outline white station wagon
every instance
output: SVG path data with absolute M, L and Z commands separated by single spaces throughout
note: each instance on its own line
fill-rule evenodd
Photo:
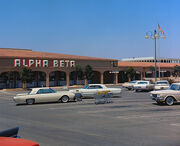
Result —
M 122 84 L 123 89 L 124 88 L 127 88 L 129 90 L 133 90 L 134 89 L 133 86 L 139 81 L 135 80 L 133 81 L 131 81 L 127 83 Z
M 29 93 L 25 94 L 17 94 L 14 98 L 13 96 L 14 101 L 18 104 L 24 104 L 22 103 L 31 104 L 45 102 L 62 102 L 64 103 L 69 101 L 70 100 L 75 100 L 75 94 L 71 92 L 67 91 L 60 91 L 58 92 L 54 90 L 51 88 L 33 88 Z
M 79 96 L 84 97 L 94 97 L 97 92 L 105 92 L 105 91 L 109 93 L 113 96 L 119 96 L 121 92 L 121 89 L 119 88 L 109 88 L 102 84 L 89 84 L 85 86 L 83 87 L 85 88 L 79 89 L 70 90 L 70 92 L 75 93 L 77 97 L 77 94 L 79 94 Z

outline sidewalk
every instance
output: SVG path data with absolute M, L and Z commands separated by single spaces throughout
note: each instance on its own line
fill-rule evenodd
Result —
M 50 88 L 57 89 L 69 89 L 78 88 L 82 88 L 85 86 L 83 85 L 75 85 L 71 86 L 55 86 Z M 1 91 L 7 91 L 5 92 L 12 91 L 26 91 L 29 89 L 17 88 L 14 88 L 10 89 L 4 89 L 0 90 Z M 118 83 L 120 84 L 105 84 L 103 85 L 110 86 L 122 86 L 122 83 Z M 41 87 L 36 87 L 39 88 Z

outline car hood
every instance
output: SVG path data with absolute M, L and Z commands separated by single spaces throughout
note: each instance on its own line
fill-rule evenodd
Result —
M 107 88 L 107 90 L 121 90 L 121 88 Z
M 79 92 L 84 91 L 89 89 L 74 89 L 72 90 L 68 90 L 71 92 L 76 93 L 74 92 Z M 115 90 L 113 91 L 117 90 L 118 91 L 122 89 L 120 88 L 103 88 L 106 90 Z M 98 90 L 98 89 L 97 88 L 97 90 Z
M 134 85 L 130 83 L 125 83 L 123 84 L 121 85 L 123 86 L 130 85 Z
M 150 84 L 136 84 L 133 86 L 145 86 Z
M 170 86 L 167 84 L 155 84 L 155 86 Z
M 24 96 L 29 94 L 27 93 L 22 93 L 20 94 L 15 95 L 17 96 Z
M 168 89 L 169 90 L 165 90 L 153 91 L 149 92 L 152 94 L 163 94 L 174 93 L 178 92 L 176 90 L 172 90 Z

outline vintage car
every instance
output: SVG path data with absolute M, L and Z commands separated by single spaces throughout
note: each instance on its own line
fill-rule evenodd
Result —
M 35 142 L 28 140 L 20 138 L 17 134 L 18 134 L 19 128 L 20 127 L 17 127 L 9 129 L 1 131 L 0 132 L 0 146 L 39 146 L 39 144 Z
M 123 89 L 124 88 L 127 88 L 129 90 L 133 90 L 134 88 L 133 87 L 137 82 L 137 80 L 133 81 L 132 81 L 122 84 Z
M 159 80 L 161 81 L 156 81 L 155 84 L 154 89 L 157 90 L 168 89 L 169 87 L 169 82 L 166 80 Z
M 0 145 L 3 146 L 39 146 L 39 144 L 35 142 L 29 140 L 18 138 L 4 137 L 0 137 Z
M 85 87 L 81 89 L 77 89 L 71 90 L 69 91 L 76 94 L 76 96 L 80 96 L 85 98 L 89 97 L 93 97 L 99 92 L 108 92 L 113 96 L 111 97 L 119 96 L 121 92 L 121 89 L 119 88 L 107 88 L 105 85 L 101 84 L 89 84 L 85 86 L 83 86 Z
M 31 104 L 45 102 L 61 102 L 65 103 L 69 101 L 70 100 L 75 100 L 76 98 L 75 99 L 75 94 L 71 92 L 67 91 L 60 91 L 58 92 L 54 90 L 51 88 L 34 88 L 27 94 L 17 94 L 14 98 L 13 96 L 14 101 L 18 104 L 26 103 L 27 104 Z
M 150 91 L 154 89 L 154 84 L 151 83 L 151 81 L 146 81 L 140 80 L 142 81 L 136 81 L 138 82 L 134 85 L 133 86 L 133 87 L 136 92 L 141 91 Z
M 180 83 L 175 83 L 171 84 L 170 88 L 166 90 L 153 91 L 151 92 L 151 96 L 152 100 L 154 100 L 159 104 L 166 103 L 168 105 L 172 105 L 177 102 L 180 102 Z

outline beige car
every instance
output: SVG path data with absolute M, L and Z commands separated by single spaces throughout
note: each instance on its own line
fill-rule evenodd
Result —
M 168 105 L 172 105 L 177 102 L 180 102 L 180 83 L 173 83 L 170 87 L 169 89 L 165 90 L 153 91 L 151 92 L 151 96 L 152 100 L 154 100 L 159 104 L 166 103 Z
M 154 90 L 161 90 L 168 89 L 170 87 L 168 81 L 166 80 L 159 80 L 161 81 L 156 81 L 155 83 Z
M 151 83 L 151 81 L 146 81 L 140 80 L 142 81 L 137 81 L 135 85 L 133 85 L 134 89 L 136 92 L 141 91 L 152 91 L 154 88 L 154 84 Z
M 122 87 L 128 89 L 129 90 L 133 90 L 134 89 L 133 86 L 138 83 L 137 82 L 135 79 L 134 81 L 132 81 L 122 84 Z
M 65 103 L 69 101 L 70 100 L 75 100 L 76 98 L 75 99 L 75 94 L 71 92 L 67 91 L 60 91 L 58 92 L 50 88 L 33 88 L 29 93 L 25 94 L 18 94 L 14 97 L 13 98 L 14 101 L 18 104 L 24 104 L 22 103 L 31 104 L 45 102 L 61 102 Z

